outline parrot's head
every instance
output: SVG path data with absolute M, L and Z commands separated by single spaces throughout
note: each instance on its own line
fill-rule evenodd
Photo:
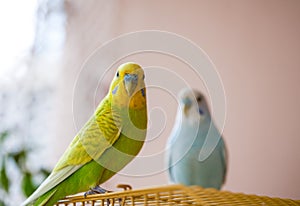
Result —
M 192 117 L 198 118 L 203 119 L 207 117 L 210 117 L 208 106 L 203 94 L 202 94 L 198 91 L 191 89 L 183 89 L 179 94 L 179 102 L 181 109 L 182 115 L 187 118 L 194 118 Z
M 146 103 L 146 91 L 144 79 L 145 77 L 143 69 L 137 63 L 128 62 L 120 65 L 116 72 L 115 76 L 110 86 L 109 96 L 114 104 L 121 107 L 128 107 L 132 109 L 137 109 L 145 107 Z

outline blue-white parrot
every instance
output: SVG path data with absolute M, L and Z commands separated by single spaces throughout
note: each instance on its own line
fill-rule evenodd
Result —
M 179 94 L 179 106 L 174 127 L 168 140 L 166 158 L 169 174 L 170 182 L 187 185 L 198 185 L 205 188 L 213 188 L 220 189 L 225 181 L 227 166 L 227 155 L 224 141 L 214 124 L 210 115 L 206 100 L 202 94 L 197 91 L 189 89 L 184 89 Z M 201 154 L 211 154 L 204 160 L 199 159 L 200 152 L 201 150 Z M 210 126 L 211 127 L 210 136 L 207 136 Z M 203 148 L 203 144 L 208 147 Z

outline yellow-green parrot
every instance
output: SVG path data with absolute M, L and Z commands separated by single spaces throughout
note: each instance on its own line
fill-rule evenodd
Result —
M 119 66 L 112 82 L 108 93 L 101 102 L 92 116 L 75 137 L 49 176 L 22 205 L 53 205 L 59 200 L 68 195 L 86 191 L 92 188 L 97 188 L 98 185 L 106 181 L 123 168 L 138 154 L 142 147 L 146 136 L 147 120 L 146 90 L 144 80 L 144 70 L 137 64 L 129 62 Z

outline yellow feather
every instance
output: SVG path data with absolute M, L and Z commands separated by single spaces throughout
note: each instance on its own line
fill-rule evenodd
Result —
M 93 115 L 75 137 L 55 167 L 50 175 L 24 204 L 28 204 L 54 188 L 59 187 L 62 182 L 67 179 L 71 182 L 72 175 L 83 168 L 88 163 L 94 160 L 98 162 L 100 159 L 103 164 L 107 162 L 117 169 L 113 171 L 102 169 L 106 170 L 105 175 L 95 180 L 88 180 L 96 185 L 108 179 L 127 164 L 140 150 L 146 137 L 147 119 L 146 94 L 145 85 L 143 80 L 144 72 L 139 65 L 132 63 L 128 63 L 120 66 L 110 86 L 109 92 L 99 105 Z M 115 151 L 121 151 L 123 155 L 116 157 Z M 126 76 L 134 76 L 129 81 L 125 81 Z M 81 188 L 89 188 L 89 185 L 81 185 Z M 76 190 L 76 188 L 72 188 L 72 192 L 82 192 Z M 48 198 L 55 195 L 53 191 Z M 70 195 L 68 194 L 59 194 L 62 195 Z M 115 160 L 111 161 L 113 157 Z M 76 182 L 79 180 L 73 180 Z

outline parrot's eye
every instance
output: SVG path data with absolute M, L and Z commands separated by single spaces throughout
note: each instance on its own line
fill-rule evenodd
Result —
M 199 95 L 196 100 L 198 101 L 196 102 L 201 102 L 202 100 L 202 99 Z
M 116 75 L 116 77 L 119 77 L 119 70 Z

